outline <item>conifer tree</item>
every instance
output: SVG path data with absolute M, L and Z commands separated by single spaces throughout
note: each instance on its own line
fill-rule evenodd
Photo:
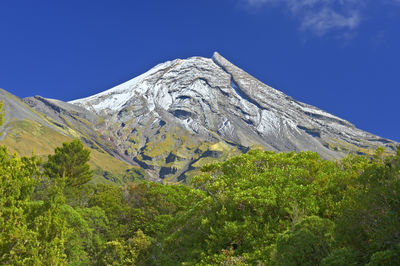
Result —
M 63 147 L 56 147 L 54 155 L 48 155 L 48 161 L 44 164 L 45 174 L 46 175 L 51 178 L 57 178 L 66 177 L 66 185 L 76 187 L 84 184 L 91 180 L 93 173 L 90 169 L 88 162 L 90 158 L 90 151 L 84 148 L 83 143 L 79 140 L 75 140 L 69 143 L 63 143 Z

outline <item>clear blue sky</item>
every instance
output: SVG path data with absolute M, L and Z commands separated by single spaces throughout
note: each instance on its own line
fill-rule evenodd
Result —
M 141 74 L 158 63 L 177 58 L 185 58 L 196 55 L 210 57 L 214 51 L 218 51 L 229 60 L 265 83 L 278 89 L 298 100 L 311 104 L 348 120 L 360 128 L 381 136 L 400 141 L 400 66 L 400 0 L 200 0 L 161 0 L 157 1 L 101 0 L 86 1 L 70 0 L 34 0 L 1 0 L 0 5 L 0 87 L 22 97 L 37 95 L 66 101 L 95 94 Z

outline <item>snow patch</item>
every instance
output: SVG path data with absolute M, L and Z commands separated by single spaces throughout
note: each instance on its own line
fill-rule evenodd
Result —
M 96 112 L 99 112 L 106 109 L 117 110 L 123 106 L 128 100 L 134 96 L 139 94 L 143 94 L 149 89 L 150 85 L 144 80 L 161 70 L 169 67 L 178 60 L 173 61 L 169 61 L 158 65 L 143 74 L 103 92 L 84 98 L 71 101 L 68 103 L 81 105 L 94 108 Z
M 272 132 L 276 132 L 280 125 L 280 119 L 272 112 L 264 109 L 261 113 L 261 120 L 259 124 L 256 129 L 257 129 L 257 131 L 263 134 L 269 133 Z
M 321 110 L 307 107 L 303 106 L 301 106 L 299 107 L 303 110 L 301 111 L 307 112 L 313 114 L 315 114 L 327 117 L 346 122 L 346 121 L 340 118 L 326 112 Z

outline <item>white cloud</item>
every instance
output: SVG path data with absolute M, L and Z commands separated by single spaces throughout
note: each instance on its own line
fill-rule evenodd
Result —
M 362 20 L 362 10 L 367 0 L 245 0 L 250 7 L 257 8 L 264 6 L 282 6 L 289 10 L 289 13 L 300 22 L 300 29 L 304 31 L 310 31 L 320 36 L 334 30 L 349 31 L 356 29 L 360 24 Z M 399 2 L 400 0 L 393 0 Z
M 323 35 L 328 32 L 332 30 L 339 29 L 343 29 L 352 30 L 358 27 L 361 21 L 360 14 L 357 10 L 350 11 L 350 14 L 345 15 L 328 8 L 325 8 L 317 12 L 305 14 L 302 20 L 301 25 L 301 29 L 305 30 L 310 29 L 314 31 L 317 35 Z

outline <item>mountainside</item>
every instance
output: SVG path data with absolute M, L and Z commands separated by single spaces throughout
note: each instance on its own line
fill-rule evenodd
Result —
M 384 146 L 389 153 L 395 149 L 396 142 L 382 138 L 358 129 L 347 121 L 314 107 L 297 101 L 281 92 L 266 85 L 234 65 L 217 53 L 211 58 L 194 57 L 184 60 L 178 59 L 160 64 L 143 74 L 113 88 L 89 97 L 72 101 L 68 103 L 38 96 L 21 99 L 3 90 L 0 91 L 0 97 L 5 103 L 5 122 L 1 130 L 1 142 L 23 155 L 29 155 L 33 149 L 42 156 L 53 152 L 55 147 L 74 138 L 79 138 L 92 149 L 92 165 L 97 171 L 98 180 L 106 179 L 119 183 L 135 177 L 146 177 L 154 180 L 175 181 L 184 180 L 197 173 L 200 166 L 254 149 L 266 149 L 275 151 L 306 150 L 318 152 L 322 157 L 330 159 L 338 158 L 350 153 L 369 154 L 379 146 Z
M 100 141 L 97 143 L 90 139 L 98 136 L 92 126 L 103 119 L 74 105 L 55 100 L 45 99 L 39 96 L 27 98 L 22 100 L 16 96 L 9 93 L 4 90 L 0 89 L 0 101 L 4 102 L 4 122 L 0 129 L 0 145 L 6 145 L 11 152 L 16 152 L 20 155 L 25 156 L 29 156 L 33 153 L 41 157 L 54 153 L 54 149 L 59 146 L 64 142 L 72 141 L 74 138 L 78 138 L 88 145 L 91 152 L 91 157 L 90 164 L 95 173 L 94 182 L 105 182 L 122 183 L 129 179 L 138 178 L 143 178 L 145 175 L 144 171 L 137 166 L 133 166 L 118 159 L 117 153 L 113 158 L 112 148 L 107 148 L 106 142 Z M 28 104 L 37 108 L 31 108 Z
M 309 150 L 318 152 L 325 158 L 338 158 L 350 152 L 359 153 L 368 153 L 381 145 L 393 151 L 396 143 L 358 129 L 347 121 L 314 107 L 297 101 L 279 91 L 264 84 L 231 63 L 216 52 L 212 58 L 193 57 L 185 60 L 178 59 L 160 64 L 142 75 L 104 92 L 85 98 L 72 101 L 70 103 L 84 108 L 104 118 L 104 123 L 94 127 L 116 147 L 115 152 L 132 160 L 147 170 L 153 177 L 182 180 L 191 171 L 215 158 L 223 158 L 243 152 L 251 148 L 263 148 L 276 151 Z

